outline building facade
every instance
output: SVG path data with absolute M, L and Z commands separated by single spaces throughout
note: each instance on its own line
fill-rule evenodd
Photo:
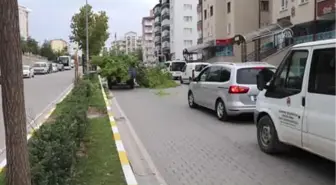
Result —
M 142 45 L 142 38 L 138 36 L 136 32 L 130 31 L 131 32 L 127 32 L 124 37 L 125 41 L 125 50 L 126 54 L 127 54 L 131 53 L 136 52 L 137 49 L 141 49 Z
M 22 38 L 27 39 L 29 36 L 29 14 L 31 11 L 31 10 L 23 6 L 18 5 L 20 6 L 18 7 L 19 13 L 19 20 L 20 34 Z
M 170 3 L 170 47 L 171 59 L 184 60 L 183 51 L 184 49 L 192 46 L 197 44 L 198 35 L 197 28 L 197 23 L 198 19 L 197 14 L 197 4 L 198 4 L 197 0 L 172 0 Z
M 146 17 L 143 17 L 142 22 L 142 48 L 143 58 L 143 62 L 148 63 L 150 63 L 155 62 L 154 47 L 155 49 L 154 40 L 154 16 L 152 10 L 150 16 Z
M 51 47 L 54 52 L 60 52 L 66 50 L 68 53 L 70 50 L 70 48 L 68 42 L 62 39 L 53 39 L 55 40 L 51 40 L 50 43 Z
M 233 39 L 236 35 L 245 35 L 268 25 L 271 24 L 270 0 L 205 0 L 199 0 L 197 10 L 198 18 L 197 27 L 198 33 L 197 46 L 196 43 L 193 47 L 185 48 L 190 53 L 196 52 L 202 59 L 210 62 L 223 61 L 242 62 L 241 50 L 241 46 L 234 44 Z M 246 53 L 251 53 L 254 49 L 254 44 L 249 40 L 246 47 Z M 243 12 L 241 7 L 250 7 L 248 8 L 244 8 Z
M 126 41 L 124 39 L 120 39 L 118 40 L 112 41 L 111 48 L 111 50 L 117 52 L 122 53 L 126 53 Z

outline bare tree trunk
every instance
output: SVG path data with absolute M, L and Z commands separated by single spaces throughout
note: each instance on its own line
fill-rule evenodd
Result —
M 27 138 L 26 117 L 24 95 L 24 91 L 22 71 L 22 54 L 20 46 L 20 36 L 18 6 L 18 0 L 0 0 L 0 65 L 2 80 L 1 78 L 2 94 L 2 104 L 4 119 L 6 142 L 6 154 L 7 158 L 6 179 L 7 185 L 31 185 L 29 164 L 28 157 Z

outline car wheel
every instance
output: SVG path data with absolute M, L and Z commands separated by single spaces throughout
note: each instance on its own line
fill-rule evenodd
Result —
M 190 91 L 189 90 L 188 97 L 188 104 L 190 108 L 197 108 L 198 106 L 194 101 L 194 97 L 192 92 Z
M 277 132 L 273 123 L 272 119 L 267 115 L 265 116 L 263 116 L 257 123 L 257 136 L 258 144 L 261 150 L 266 153 L 269 154 L 274 154 L 279 152 L 286 147 L 285 146 L 285 145 L 279 141 L 278 137 Z
M 217 118 L 222 121 L 226 121 L 228 120 L 228 116 L 226 110 L 224 102 L 220 99 L 218 99 L 216 103 L 215 111 L 216 111 Z

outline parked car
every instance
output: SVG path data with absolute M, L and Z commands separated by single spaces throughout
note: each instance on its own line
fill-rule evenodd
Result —
M 52 63 L 52 71 L 53 73 L 58 72 L 58 67 L 56 63 Z
M 289 145 L 298 147 L 324 157 L 335 162 L 335 127 L 336 123 L 335 116 L 335 66 L 335 51 L 336 39 L 311 42 L 296 45 L 290 50 L 281 63 L 274 75 L 264 70 L 258 74 L 258 87 L 261 91 L 258 96 L 254 120 L 257 127 L 257 136 L 259 147 L 263 152 L 271 154 L 280 151 L 284 146 Z M 271 79 L 269 83 L 266 82 Z
M 23 65 L 23 77 L 26 78 L 34 78 L 34 71 L 33 67 L 32 67 L 28 65 Z
M 50 73 L 50 68 L 49 68 L 50 66 L 48 62 L 35 62 L 33 65 L 34 73 L 37 74 L 46 74 Z
M 175 60 L 173 61 L 169 61 L 165 62 L 166 69 L 168 70 L 168 71 L 172 76 L 174 80 L 178 80 L 181 76 L 181 72 L 183 68 L 186 64 L 186 62 L 181 60 Z
M 256 98 L 259 92 L 256 83 L 256 76 L 258 72 L 265 68 L 269 68 L 274 69 L 275 67 L 267 63 L 261 62 L 231 63 L 222 62 L 212 64 L 203 69 L 197 77 L 189 84 L 188 99 L 188 103 L 191 108 L 197 107 L 199 105 L 215 111 L 218 119 L 225 121 L 228 117 L 247 113 L 253 114 L 255 110 Z
M 202 69 L 209 65 L 209 63 L 199 62 L 201 63 L 188 63 L 183 67 L 182 72 L 180 78 L 180 80 L 181 84 L 186 83 L 190 83 L 192 80 L 193 79 L 198 76 L 198 75 Z
M 59 61 L 54 61 L 54 62 L 57 66 L 58 71 L 63 71 L 64 69 L 64 65 Z

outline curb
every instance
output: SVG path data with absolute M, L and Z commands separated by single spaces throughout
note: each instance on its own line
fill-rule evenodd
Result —
M 118 128 L 112 113 L 112 109 L 110 104 L 107 98 L 106 94 L 102 85 L 101 77 L 99 76 L 98 75 L 102 92 L 109 118 L 110 124 L 112 131 L 116 147 L 117 147 L 118 154 L 119 158 L 122 168 L 127 185 L 138 185 L 133 171 L 129 162 L 125 148 L 122 142 Z
M 45 116 L 44 119 L 41 120 L 37 126 L 27 133 L 27 142 L 34 134 L 44 123 L 51 115 L 55 110 L 56 108 L 56 104 L 61 102 L 69 95 L 72 90 L 74 86 L 72 85 L 71 87 L 69 86 L 67 91 L 55 104 L 48 112 Z M 0 164 L 0 174 L 3 171 L 7 163 L 6 159 L 4 159 Z M 40 118 L 35 118 L 38 119 Z

